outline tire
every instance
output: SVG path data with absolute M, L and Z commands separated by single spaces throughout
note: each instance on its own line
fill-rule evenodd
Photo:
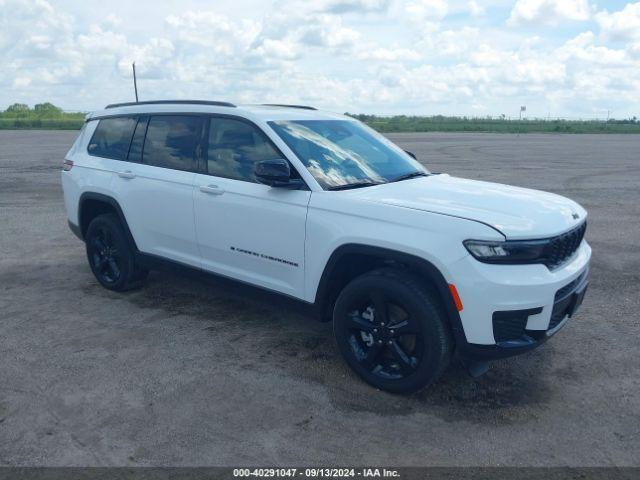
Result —
M 125 231 L 117 215 L 113 214 L 104 214 L 96 217 L 90 223 L 85 236 L 87 258 L 91 269 L 98 282 L 107 289 L 120 292 L 140 287 L 149 271 L 136 264 L 134 251 L 129 242 Z
M 333 317 L 334 332 L 339 349 L 348 365 L 366 382 L 379 389 L 396 393 L 411 393 L 427 387 L 439 378 L 450 363 L 453 347 L 453 343 L 447 319 L 438 296 L 415 276 L 399 269 L 385 268 L 366 273 L 354 279 L 342 290 L 335 303 Z

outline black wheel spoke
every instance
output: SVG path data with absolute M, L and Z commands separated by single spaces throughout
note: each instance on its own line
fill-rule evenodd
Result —
M 362 362 L 367 368 L 371 369 L 376 366 L 376 360 L 382 351 L 383 349 L 382 344 L 375 343 L 369 347 L 366 352 Z
M 109 258 L 107 262 L 109 267 L 110 272 L 113 279 L 114 280 L 116 280 L 120 275 L 120 270 L 116 262 L 113 258 Z
M 374 313 L 374 321 L 379 324 L 388 324 L 388 305 L 385 296 L 380 292 L 372 292 L 370 297 L 373 303 Z
M 107 265 L 107 259 L 103 256 L 98 256 L 98 258 L 96 264 L 96 268 L 102 273 Z
M 348 328 L 356 330 L 363 331 L 368 333 L 372 332 L 374 328 L 374 324 L 368 320 L 364 318 L 358 314 L 349 315 L 348 320 L 349 320 L 347 324 Z
M 101 238 L 97 237 L 94 237 L 91 243 L 94 248 L 100 252 L 106 249 L 106 246 Z
M 411 357 L 405 352 L 400 344 L 396 340 L 392 340 L 389 348 L 393 356 L 397 361 L 401 369 L 404 373 L 408 373 L 414 370 L 414 363 Z
M 104 240 L 104 244 L 105 242 L 106 246 L 110 247 L 113 245 L 113 241 L 111 233 L 108 229 L 104 229 L 106 230 L 103 230 Z
M 393 324 L 389 328 L 393 330 L 396 336 L 405 335 L 415 335 L 419 333 L 417 328 L 413 326 L 409 319 L 405 319 Z

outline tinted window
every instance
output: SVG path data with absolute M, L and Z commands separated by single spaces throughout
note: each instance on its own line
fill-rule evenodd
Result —
M 133 133 L 136 123 L 136 119 L 129 117 L 115 117 L 100 120 L 89 144 L 88 148 L 88 152 L 92 155 L 100 156 L 122 160 L 126 158 Z
M 200 139 L 202 121 L 201 117 L 167 115 L 151 117 L 148 124 L 143 153 L 144 164 L 179 170 L 196 171 L 196 148 Z
M 282 158 L 281 154 L 277 151 L 264 134 L 251 124 L 238 120 L 218 118 L 211 118 L 207 162 L 208 173 L 216 176 L 252 182 L 256 182 L 254 175 L 254 165 L 261 160 Z
M 148 117 L 140 117 L 137 124 L 129 150 L 128 159 L 130 161 L 138 163 L 142 161 L 142 149 L 147 125 Z

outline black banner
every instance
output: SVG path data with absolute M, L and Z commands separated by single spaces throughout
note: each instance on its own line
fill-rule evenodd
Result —
M 612 479 L 631 480 L 640 479 L 640 467 L 572 468 L 516 467 L 329 467 L 171 467 L 167 468 L 147 467 L 81 467 L 0 467 L 0 480 L 104 480 L 108 479 L 127 480 L 180 480 L 213 479 L 278 479 L 282 478 L 321 479 L 349 479 L 354 478 L 420 480 L 438 479 L 467 480 L 520 479 L 535 480 L 585 480 L 596 479 L 608 480 Z

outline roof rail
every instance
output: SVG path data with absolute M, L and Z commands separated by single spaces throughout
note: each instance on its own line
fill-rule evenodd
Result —
M 317 110 L 317 108 L 310 106 L 303 105 L 289 104 L 274 104 L 269 103 L 261 105 L 265 106 L 278 107 L 293 108 L 309 110 Z
M 128 106 L 144 105 L 157 104 L 184 104 L 205 105 L 216 106 L 233 107 L 237 106 L 229 102 L 217 101 L 191 100 L 154 100 L 150 101 L 130 102 L 109 104 L 104 108 L 107 109 Z

